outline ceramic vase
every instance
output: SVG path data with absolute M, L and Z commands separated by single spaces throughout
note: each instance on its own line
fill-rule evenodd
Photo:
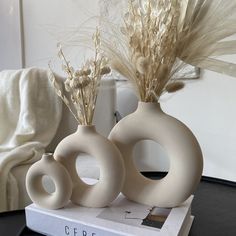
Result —
M 139 102 L 137 110 L 124 118 L 114 127 L 109 136 L 109 138 L 118 148 L 122 154 L 126 170 L 126 176 L 122 193 L 129 199 L 144 204 L 162 207 L 176 207 L 188 198 L 194 191 L 200 180 L 203 168 L 203 162 L 202 153 L 198 142 L 192 132 L 180 121 L 164 113 L 161 108 L 159 103 L 149 103 Z M 142 140 L 152 140 L 160 144 L 166 151 L 168 155 L 170 163 L 170 167 L 167 175 L 162 180 L 152 180 L 145 177 L 139 172 L 135 165 L 132 157 L 135 144 Z
M 31 166 L 27 173 L 26 178 L 26 188 L 29 196 L 33 202 L 41 207 L 49 209 L 58 209 L 64 207 L 68 202 L 71 196 L 72 192 L 72 182 L 70 177 L 67 171 L 64 166 L 57 162 L 56 162 L 51 153 L 43 155 L 42 159 Z M 44 188 L 42 182 L 42 176 L 49 176 L 54 183 L 55 187 L 55 192 L 49 194 Z
M 58 145 L 54 153 L 54 158 L 65 167 L 70 175 L 73 183 L 73 187 L 71 199 L 73 203 L 88 207 L 104 207 L 109 205 L 118 195 L 122 189 L 125 177 L 125 171 L 123 161 L 119 151 L 115 145 L 111 141 L 97 133 L 94 126 L 79 125 L 76 132 L 62 140 Z M 100 167 L 100 177 L 98 182 L 93 185 L 89 185 L 82 181 L 78 175 L 76 169 L 76 157 L 83 153 L 85 153 L 96 158 Z

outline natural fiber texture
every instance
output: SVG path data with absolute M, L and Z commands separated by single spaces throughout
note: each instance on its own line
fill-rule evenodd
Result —
M 93 36 L 93 40 L 95 47 L 95 56 L 93 59 L 87 60 L 81 68 L 77 70 L 74 68 L 66 58 L 62 49 L 61 45 L 59 45 L 59 50 L 58 55 L 61 60 L 63 64 L 62 67 L 67 76 L 67 77 L 64 83 L 65 91 L 67 92 L 63 92 L 60 87 L 53 72 L 50 67 L 48 78 L 52 81 L 54 87 L 57 94 L 63 101 L 80 125 L 91 125 L 93 121 L 94 112 L 100 84 L 101 79 L 105 74 L 109 74 L 111 70 L 107 65 L 109 63 L 100 50 L 100 34 L 98 30 Z
M 175 74 L 181 70 L 186 63 L 199 67 L 234 76 L 236 76 L 236 64 L 225 62 L 213 57 L 218 56 L 236 53 L 236 40 L 228 41 L 221 41 L 236 33 L 236 2 L 231 0 L 216 0 L 218 1 L 207 0 L 128 0 L 127 12 L 123 15 L 123 22 L 121 26 L 108 21 L 103 17 L 101 21 L 105 31 L 102 40 L 103 48 L 111 61 L 111 67 L 117 71 L 133 83 L 141 101 L 148 102 L 156 102 L 164 92 L 173 92 L 182 88 L 183 84 L 178 86 L 173 84 Z

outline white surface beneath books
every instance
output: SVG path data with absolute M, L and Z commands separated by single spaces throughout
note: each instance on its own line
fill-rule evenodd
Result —
M 187 221 L 185 228 L 183 228 L 183 232 L 182 235 L 180 233 L 180 236 L 189 236 L 188 235 L 190 230 L 194 219 L 194 216 L 190 215 Z
M 120 195 L 108 208 L 86 208 L 69 203 L 65 208 L 58 210 L 51 210 L 43 209 L 33 204 L 27 207 L 26 208 L 26 220 L 28 228 L 46 235 L 65 236 L 113 236 L 117 235 L 154 236 L 158 235 L 169 236 L 183 236 L 187 235 L 191 226 L 193 218 L 191 216 L 191 204 L 193 197 L 192 196 L 180 206 L 171 210 L 164 224 L 160 229 L 153 227 L 142 225 L 143 219 L 145 219 L 153 207 L 139 204 L 128 200 L 122 195 Z

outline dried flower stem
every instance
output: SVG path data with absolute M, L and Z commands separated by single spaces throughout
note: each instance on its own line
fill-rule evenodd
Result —
M 77 121 L 79 124 L 80 122 L 79 120 L 71 108 L 67 99 L 65 99 L 65 97 L 61 94 L 63 94 L 61 90 L 59 88 L 60 85 L 59 84 L 56 80 L 53 70 L 52 71 L 51 66 L 49 62 L 48 67 L 49 67 L 48 76 L 49 79 L 52 83 L 57 94 L 61 99 L 67 107 L 71 113 Z
M 216 2 L 211 0 L 189 0 L 185 1 L 179 0 L 129 0 L 127 10 L 123 17 L 123 23 L 118 31 L 112 23 L 105 21 L 103 23 L 108 31 L 102 39 L 104 49 L 109 57 L 113 69 L 116 70 L 130 81 L 131 81 L 139 95 L 141 101 L 148 102 L 156 102 L 162 94 L 169 91 L 176 91 L 184 87 L 179 84 L 174 86 L 174 75 L 183 68 L 184 62 L 192 65 L 230 75 L 236 76 L 236 64 L 226 62 L 210 57 L 217 55 L 236 54 L 236 50 L 229 50 L 236 45 L 236 40 L 226 41 L 221 41 L 236 33 L 236 2 L 231 0 L 220 0 Z
M 55 89 L 58 95 L 65 103 L 80 125 L 91 125 L 92 123 L 98 94 L 101 78 L 106 74 L 110 74 L 110 69 L 108 66 L 108 60 L 105 58 L 100 49 L 100 34 L 97 28 L 97 32 L 93 35 L 93 39 L 95 47 L 95 55 L 94 60 L 87 60 L 81 68 L 77 70 L 74 69 L 66 58 L 61 46 L 62 45 L 58 45 L 59 52 L 58 53 L 59 58 L 62 60 L 62 66 L 67 76 L 64 85 L 66 92 L 70 95 L 68 99 L 64 93 L 60 90 L 52 71 L 50 67 L 50 73 L 49 77 L 53 83 Z M 76 112 L 72 108 L 71 104 L 73 104 Z

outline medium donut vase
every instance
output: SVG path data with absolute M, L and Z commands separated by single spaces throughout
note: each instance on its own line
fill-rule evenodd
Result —
M 33 202 L 41 207 L 49 209 L 58 209 L 64 207 L 68 202 L 71 196 L 72 192 L 72 182 L 70 177 L 67 171 L 64 166 L 57 162 L 56 162 L 51 153 L 43 155 L 42 159 L 31 166 L 27 173 L 26 178 L 26 188 L 29 196 Z M 42 176 L 49 176 L 54 183 L 55 187 L 55 192 L 51 193 L 46 192 L 42 184 Z
M 119 151 L 115 145 L 111 141 L 97 133 L 94 126 L 79 125 L 77 131 L 73 134 L 68 136 L 59 143 L 55 151 L 54 156 L 55 160 L 62 164 L 67 170 L 73 182 L 73 187 L 71 199 L 73 203 L 87 207 L 104 207 L 109 205 L 119 194 L 123 186 L 125 175 L 124 177 L 125 171 L 123 161 Z M 100 177 L 98 182 L 93 185 L 89 185 L 82 181 L 76 170 L 76 160 L 83 152 L 96 158 L 100 167 Z
M 176 207 L 186 200 L 195 190 L 200 180 L 203 168 L 203 162 L 202 153 L 198 142 L 192 132 L 180 121 L 164 113 L 161 108 L 159 103 L 149 103 L 139 102 L 137 110 L 124 118 L 114 127 L 108 138 L 118 147 L 123 157 L 126 171 L 126 176 L 122 193 L 129 199 L 139 203 L 155 206 L 164 207 Z M 160 180 L 152 180 L 143 176 L 136 167 L 133 160 L 133 153 L 134 147 L 140 140 L 152 140 L 160 144 L 166 151 L 168 155 L 170 163 L 170 167 L 167 175 Z

